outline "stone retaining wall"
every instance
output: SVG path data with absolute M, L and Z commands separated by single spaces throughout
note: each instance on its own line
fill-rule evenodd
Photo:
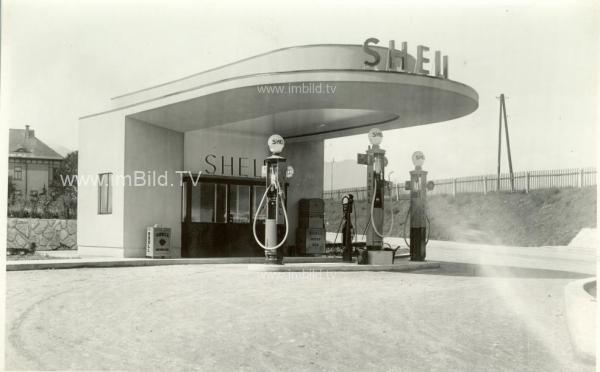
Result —
M 51 219 L 15 218 L 7 218 L 7 248 L 28 248 L 29 243 L 35 242 L 38 250 L 67 249 L 77 249 L 77 220 Z

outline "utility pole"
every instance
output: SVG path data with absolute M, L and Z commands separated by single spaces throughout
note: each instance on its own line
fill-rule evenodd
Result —
M 498 145 L 498 151 L 497 174 L 497 191 L 500 191 L 500 180 L 501 164 L 502 122 L 504 119 L 504 124 L 507 147 L 511 188 L 511 192 L 515 192 L 514 183 L 514 176 L 512 162 L 510 143 L 509 136 L 507 118 L 505 100 L 504 94 L 501 94 L 499 98 L 500 100 L 499 124 Z

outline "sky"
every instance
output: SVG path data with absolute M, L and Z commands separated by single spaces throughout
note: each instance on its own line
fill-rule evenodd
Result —
M 505 93 L 514 171 L 594 166 L 596 161 L 598 107 L 598 33 L 599 5 L 591 1 L 500 2 L 496 1 L 407 2 L 403 1 L 251 2 L 203 1 L 77 1 L 9 0 L 2 2 L 0 113 L 4 127 L 21 128 L 28 123 L 41 139 L 52 145 L 78 150 L 78 117 L 106 109 L 110 97 L 175 79 L 266 51 L 293 45 L 335 43 L 361 44 L 367 37 L 377 37 L 384 46 L 389 39 L 408 42 L 409 48 L 422 44 L 448 55 L 450 79 L 472 86 L 479 93 L 479 109 L 468 116 L 447 122 L 384 132 L 383 146 L 390 161 L 387 173 L 404 174 L 411 168 L 410 156 L 414 150 L 424 151 L 426 159 L 425 167 L 435 179 L 492 173 L 496 172 L 499 103 L 496 97 Z M 368 144 L 366 134 L 325 141 L 325 160 L 356 159 L 356 152 L 364 152 Z M 506 151 L 503 147 L 503 171 L 507 171 Z

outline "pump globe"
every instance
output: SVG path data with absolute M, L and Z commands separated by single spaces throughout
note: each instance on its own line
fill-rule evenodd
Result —
M 270 136 L 268 140 L 268 145 L 269 149 L 273 154 L 277 154 L 281 152 L 283 150 L 285 143 L 284 138 L 277 134 L 273 134 L 275 135 Z
M 421 167 L 423 164 L 425 160 L 425 156 L 424 156 L 423 152 L 419 151 L 415 151 L 412 155 L 412 161 L 414 166 L 417 167 Z
M 379 145 L 382 141 L 383 135 L 381 130 L 377 128 L 373 128 L 369 131 L 368 136 L 369 140 L 372 145 Z

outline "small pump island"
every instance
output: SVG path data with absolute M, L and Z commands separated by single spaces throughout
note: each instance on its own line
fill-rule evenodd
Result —
M 275 134 L 268 138 L 268 145 L 271 155 L 265 159 L 262 172 L 266 181 L 264 193 L 256 210 L 253 221 L 253 234 L 257 244 L 265 250 L 265 264 L 283 265 L 283 247 L 288 236 L 289 224 L 286 207 L 287 193 L 287 179 L 293 176 L 293 168 L 286 165 L 286 159 L 280 155 L 286 143 L 281 136 Z M 367 166 L 367 199 L 370 204 L 366 235 L 366 249 L 358 249 L 357 264 L 386 265 L 393 265 L 395 250 L 383 239 L 390 236 L 394 227 L 394 218 L 393 207 L 390 212 L 389 228 L 384 232 L 385 219 L 384 208 L 386 188 L 390 187 L 389 181 L 385 181 L 385 169 L 388 164 L 384 149 L 380 147 L 383 137 L 382 131 L 375 127 L 368 132 L 370 145 L 365 153 L 358 153 L 357 162 Z M 411 156 L 415 169 L 410 172 L 410 181 L 405 181 L 405 190 L 410 191 L 410 205 L 403 223 L 405 241 L 409 247 L 411 261 L 424 261 L 426 256 L 426 247 L 428 240 L 430 225 L 427 213 L 427 190 L 433 190 L 433 182 L 427 182 L 427 172 L 422 169 L 425 158 L 423 152 L 417 151 Z M 345 248 L 343 258 L 344 262 L 352 262 L 353 258 L 351 217 L 353 200 L 353 195 L 345 195 L 342 200 L 345 221 L 343 239 Z M 267 209 L 264 230 L 264 242 L 259 238 L 257 230 L 257 220 L 263 208 Z M 282 218 L 285 231 L 282 238 L 278 238 L 278 224 Z M 406 239 L 406 229 L 410 226 L 410 244 Z
M 390 236 L 394 227 L 394 217 L 393 208 L 390 212 L 390 222 L 388 230 L 384 232 L 385 218 L 384 212 L 385 190 L 390 187 L 389 181 L 385 181 L 385 169 L 389 163 L 385 155 L 385 150 L 380 147 L 384 135 L 377 127 L 369 130 L 368 137 L 370 144 L 366 152 L 357 154 L 357 163 L 367 166 L 367 198 L 370 202 L 370 212 L 366 235 L 366 250 L 359 250 L 357 264 L 389 265 L 393 263 L 395 251 L 383 239 Z M 416 151 L 411 158 L 416 169 L 410 172 L 411 180 L 405 183 L 405 189 L 410 191 L 410 205 L 403 224 L 406 239 L 406 225 L 410 222 L 410 241 L 409 245 L 411 261 L 424 261 L 426 254 L 426 245 L 428 240 L 429 224 L 427 213 L 426 191 L 433 189 L 433 182 L 427 182 L 427 172 L 421 169 L 425 158 L 422 152 Z M 388 245 L 389 249 L 383 246 Z

